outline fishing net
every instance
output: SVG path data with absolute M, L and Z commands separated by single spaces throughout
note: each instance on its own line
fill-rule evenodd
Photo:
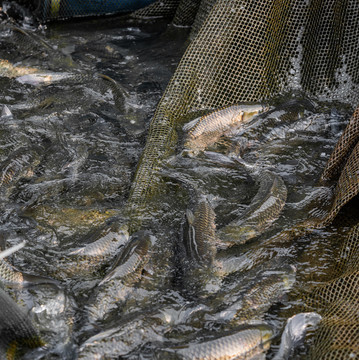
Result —
M 323 319 L 318 329 L 315 334 L 314 345 L 311 349 L 311 359 L 345 359 L 356 358 L 359 354 L 359 306 L 358 295 L 359 269 L 358 264 L 359 222 L 351 230 L 342 245 L 336 268 L 337 274 L 333 279 L 324 284 L 315 287 L 307 299 L 307 305 L 314 307 L 316 310 L 321 312 Z
M 162 161 L 176 145 L 177 130 L 179 125 L 191 119 L 191 115 L 203 110 L 210 110 L 240 102 L 251 102 L 270 98 L 287 91 L 299 90 L 323 100 L 339 100 L 355 107 L 358 102 L 358 82 L 359 70 L 356 58 L 358 51 L 358 44 L 355 40 L 358 35 L 359 4 L 354 1 L 339 1 L 333 0 L 325 2 L 315 0 L 307 2 L 286 0 L 276 1 L 254 1 L 202 0 L 199 5 L 190 37 L 191 41 L 159 104 L 151 125 L 146 145 L 133 182 L 129 202 L 132 214 L 140 214 L 144 212 L 149 199 L 155 193 L 159 183 L 156 173 Z M 186 1 L 181 2 L 183 9 Z

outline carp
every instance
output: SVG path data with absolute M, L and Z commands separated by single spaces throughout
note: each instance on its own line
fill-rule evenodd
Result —
M 212 145 L 218 141 L 220 137 L 230 130 L 243 124 L 247 123 L 257 115 L 269 109 L 261 104 L 238 104 L 240 105 L 235 105 L 211 112 L 210 114 L 203 116 L 190 122 L 183 127 L 183 130 L 187 132 L 184 145 L 185 149 L 191 150 L 195 153 L 205 150 L 208 146 Z

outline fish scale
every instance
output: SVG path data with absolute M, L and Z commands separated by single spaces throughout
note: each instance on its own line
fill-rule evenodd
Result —
M 9 159 L 5 160 L 0 166 L 1 171 L 0 188 L 10 188 L 12 184 L 18 181 L 22 177 L 28 176 L 32 168 L 36 166 L 40 163 L 39 155 L 36 151 L 29 149 L 23 148 L 14 152 Z
M 248 122 L 253 119 L 254 116 L 266 110 L 264 106 L 260 104 L 238 104 L 218 110 L 202 117 L 192 125 L 191 123 L 184 126 L 184 130 L 188 130 L 184 146 L 188 149 L 196 151 L 200 151 L 217 142 L 224 133 L 234 127 Z
M 252 200 L 245 212 L 241 216 L 224 227 L 219 232 L 220 239 L 229 244 L 241 244 L 246 242 L 250 239 L 259 235 L 265 230 L 278 218 L 281 211 L 285 204 L 287 196 L 287 189 L 282 178 L 278 175 L 270 171 L 260 171 L 258 178 L 260 185 L 258 192 Z
M 191 344 L 181 349 L 174 349 L 175 354 L 180 356 L 181 359 L 192 360 L 215 360 L 250 359 L 257 355 L 262 353 L 268 349 L 270 340 L 273 334 L 271 329 L 268 325 L 262 324 L 261 325 L 251 326 L 236 333 L 201 343 L 195 344 Z
M 185 242 L 186 248 L 189 256 L 197 259 L 198 263 L 213 263 L 216 252 L 216 237 L 215 214 L 207 199 L 204 199 L 197 204 L 195 211 L 191 216 L 189 211 L 187 212 L 188 228 L 188 238 Z
M 23 283 L 24 280 L 23 275 L 20 271 L 18 271 L 11 265 L 6 261 L 4 260 L 0 260 L 0 282 L 2 282 L 8 284 L 19 284 Z
M 0 288 L 0 306 L 2 310 L 0 313 L 0 356 L 1 354 L 1 348 L 5 348 L 7 353 L 6 359 L 14 359 L 17 351 L 17 346 L 24 346 L 30 348 L 35 348 L 43 345 L 43 343 L 39 336 L 38 332 L 33 325 L 29 317 L 25 313 L 4 290 Z

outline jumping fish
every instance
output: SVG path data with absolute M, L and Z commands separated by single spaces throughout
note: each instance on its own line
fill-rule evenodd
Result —
M 198 343 L 193 343 L 189 345 L 176 347 L 168 350 L 169 353 L 175 353 L 178 358 L 188 360 L 210 360 L 253 359 L 268 350 L 270 346 L 270 342 L 273 335 L 271 328 L 265 324 L 260 324 L 256 325 L 248 325 L 235 333 L 229 334 L 216 339 Z
M 0 316 L 0 355 L 2 359 L 11 360 L 18 358 L 19 350 L 22 348 L 35 348 L 43 346 L 44 344 L 38 332 L 25 312 L 20 306 L 16 304 L 12 298 L 0 287 L 0 309 L 1 307 Z
M 235 105 L 218 110 L 194 120 L 183 127 L 183 131 L 187 131 L 184 146 L 187 149 L 197 153 L 204 150 L 209 146 L 217 142 L 220 138 L 223 135 L 228 131 L 243 124 L 247 123 L 257 115 L 269 109 L 261 104 L 238 104 L 240 105 Z

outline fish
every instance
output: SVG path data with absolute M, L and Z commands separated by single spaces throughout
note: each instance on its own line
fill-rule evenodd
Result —
M 270 271 L 266 272 L 262 275 L 260 275 L 258 281 L 250 288 L 243 295 L 241 308 L 237 311 L 234 318 L 234 322 L 238 324 L 253 319 L 261 319 L 264 314 L 272 305 L 280 300 L 286 292 L 288 292 L 294 285 L 296 278 L 296 270 L 294 266 L 290 265 L 279 271 Z
M 120 225 L 116 220 L 111 223 L 106 225 L 83 238 L 89 243 L 84 246 L 75 249 L 71 251 L 64 256 L 60 258 L 53 268 L 49 270 L 54 277 L 64 278 L 68 277 L 75 278 L 80 277 L 82 278 L 92 276 L 95 272 L 100 270 L 111 261 L 119 250 L 127 244 L 129 237 L 128 229 L 126 225 Z
M 287 196 L 287 189 L 283 180 L 280 176 L 271 171 L 265 170 L 258 173 L 257 180 L 260 184 L 260 186 L 257 193 L 248 206 L 244 213 L 237 219 L 233 221 L 219 230 L 218 235 L 221 240 L 231 245 L 238 244 L 244 244 L 249 240 L 260 235 L 264 231 L 269 228 L 272 223 L 278 218 L 285 204 Z
M 255 116 L 268 110 L 268 108 L 261 104 L 238 104 L 215 111 L 194 120 L 183 127 L 183 130 L 187 132 L 184 143 L 185 149 L 190 150 L 195 154 L 205 150 L 209 146 L 217 142 L 220 138 L 223 135 L 228 131 L 243 124 L 247 123 L 252 120 Z
M 78 359 L 85 360 L 112 359 L 120 359 L 128 353 L 146 343 L 153 342 L 162 342 L 166 340 L 162 334 L 164 331 L 163 324 L 156 315 L 158 315 L 158 312 L 153 313 L 152 308 L 149 313 L 146 311 L 126 319 L 122 319 L 116 323 L 116 327 L 102 331 L 89 338 L 79 346 L 78 353 Z
M 203 342 L 180 346 L 171 349 L 167 349 L 168 352 L 176 354 L 178 359 L 191 360 L 210 360 L 253 359 L 258 355 L 263 353 L 269 349 L 271 340 L 273 336 L 273 332 L 270 326 L 264 323 L 262 324 L 248 325 L 238 330 L 234 333 L 231 333 L 212 340 L 208 340 Z
M 35 275 L 33 275 L 22 272 L 13 266 L 6 260 L 4 258 L 23 248 L 26 244 L 26 240 L 20 243 L 0 252 L 0 284 L 11 286 L 24 286 L 38 284 L 51 284 L 57 287 L 60 286 L 56 280 L 46 277 Z
M 11 360 L 17 358 L 21 349 L 23 348 L 28 348 L 32 349 L 43 346 L 45 345 L 37 330 L 23 308 L 21 308 L 0 286 L 0 308 L 2 309 L 0 312 L 0 355 L 5 356 L 1 359 Z
M 8 61 L 3 59 L 0 59 L 0 77 L 15 78 L 39 72 L 39 69 L 28 67 L 15 66 Z
M 131 239 L 121 252 L 115 262 L 111 270 L 98 285 L 96 292 L 92 298 L 90 303 L 87 307 L 88 319 L 90 323 L 96 322 L 102 320 L 113 310 L 124 303 L 129 296 L 134 292 L 134 287 L 140 280 L 145 266 L 148 262 L 150 257 L 150 250 L 155 240 L 153 236 L 147 231 L 139 231 L 132 235 Z
M 100 286 L 109 281 L 115 279 L 121 279 L 121 281 L 127 285 L 131 286 L 139 280 L 144 264 L 148 262 L 149 256 L 149 251 L 154 241 L 153 237 L 148 231 L 139 231 L 132 237 L 130 242 L 125 247 L 116 260 L 113 266 L 113 270 L 108 273 L 100 283 Z
M 128 102 L 129 96 L 128 92 L 116 81 L 110 77 L 106 75 L 102 74 L 98 74 L 99 77 L 103 80 L 104 80 L 111 90 L 112 91 L 115 104 L 118 110 L 122 112 L 125 112 L 126 108 L 126 103 Z
M 197 205 L 194 213 L 189 209 L 187 209 L 186 216 L 188 226 L 184 232 L 184 240 L 187 256 L 195 261 L 199 264 L 208 265 L 212 264 L 214 260 L 217 251 L 216 246 L 216 234 L 215 213 L 209 202 L 206 198 L 202 198 Z
M 11 156 L 0 164 L 0 191 L 5 192 L 9 192 L 12 187 L 22 178 L 27 177 L 31 177 L 35 168 L 39 165 L 40 161 L 40 156 L 38 152 L 33 148 L 20 148 L 12 153 Z
M 16 76 L 16 81 L 22 84 L 27 84 L 35 86 L 47 85 L 59 82 L 66 80 L 76 81 L 80 82 L 84 80 L 84 77 L 67 72 L 36 72 L 30 73 L 17 77 Z
M 237 244 L 244 244 L 253 238 L 258 236 L 264 231 L 269 228 L 272 223 L 278 218 L 286 202 L 287 196 L 287 188 L 282 178 L 277 174 L 269 170 L 260 168 L 255 165 L 248 164 L 240 158 L 236 157 L 230 157 L 223 155 L 207 151 L 203 153 L 209 161 L 222 164 L 223 166 L 234 167 L 243 166 L 248 170 L 250 174 L 259 184 L 259 188 L 256 194 L 242 215 L 217 231 L 218 236 L 222 242 L 224 247 L 231 246 Z
M 256 267 L 249 271 L 246 277 L 228 291 L 217 294 L 216 301 L 223 310 L 212 315 L 211 318 L 216 321 L 224 321 L 232 326 L 236 326 L 250 322 L 257 321 L 263 321 L 264 316 L 271 306 L 281 300 L 286 293 L 292 288 L 296 280 L 296 268 L 290 264 L 274 264 L 271 262 L 265 265 L 270 267 L 270 270 L 262 270 Z M 223 309 L 224 304 L 226 307 Z M 273 269 L 271 266 L 275 266 Z
M 307 312 L 305 313 L 300 313 L 293 316 L 288 319 L 284 330 L 281 337 L 281 341 L 279 349 L 273 360 L 288 360 L 295 349 L 300 343 L 304 338 L 309 327 L 313 327 L 317 326 L 322 319 L 320 315 L 315 312 Z

